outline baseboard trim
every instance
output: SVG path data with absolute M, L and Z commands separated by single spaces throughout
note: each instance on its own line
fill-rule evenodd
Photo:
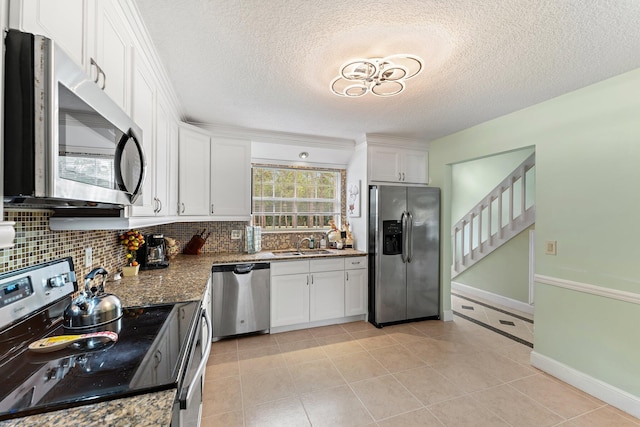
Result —
M 535 274 L 535 279 L 536 282 L 557 287 L 604 297 L 636 304 L 640 304 L 640 293 L 637 293 L 602 287 L 595 285 L 547 276 Z
M 532 350 L 530 358 L 531 364 L 535 367 L 589 394 L 635 417 L 640 418 L 640 398 L 577 370 Z
M 534 313 L 534 306 L 529 304 L 506 297 L 486 291 L 475 288 L 457 282 L 451 281 L 451 290 L 457 290 L 466 294 L 487 300 L 496 304 L 533 315 Z
M 357 315 L 334 319 L 324 320 L 298 324 L 281 326 L 277 327 L 270 327 L 270 333 L 272 334 L 304 329 L 333 325 L 346 323 L 358 321 L 366 321 L 367 315 L 363 314 L 361 315 Z
M 444 310 L 442 314 L 442 320 L 446 322 L 448 321 L 452 321 L 454 320 L 453 315 L 453 311 L 451 310 Z

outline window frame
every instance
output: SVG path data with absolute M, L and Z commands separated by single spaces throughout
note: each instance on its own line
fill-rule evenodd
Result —
M 289 233 L 312 232 L 325 232 L 331 228 L 328 223 L 322 226 L 307 227 L 299 228 L 297 222 L 297 217 L 302 213 L 297 211 L 297 203 L 307 201 L 313 200 L 313 198 L 297 198 L 296 183 L 294 185 L 294 198 L 278 198 L 278 200 L 292 200 L 296 209 L 282 214 L 292 216 L 291 228 L 273 228 L 274 226 L 265 226 L 258 218 L 266 215 L 254 212 L 254 191 L 255 169 L 270 169 L 291 171 L 295 173 L 300 171 L 323 172 L 330 172 L 336 174 L 336 196 L 335 203 L 340 209 L 322 216 L 330 216 L 334 219 L 336 226 L 340 227 L 346 212 L 346 170 L 336 168 L 284 165 L 258 164 L 252 164 L 251 171 L 251 199 L 252 221 L 253 225 L 262 226 L 262 233 Z M 314 212 L 310 212 L 309 215 L 314 216 Z

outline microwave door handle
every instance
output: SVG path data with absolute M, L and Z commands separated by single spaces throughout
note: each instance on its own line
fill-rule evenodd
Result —
M 131 128 L 127 133 L 123 135 L 116 149 L 115 162 L 116 181 L 120 189 L 130 194 L 130 202 L 134 203 L 140 195 L 145 177 L 146 171 L 146 161 L 141 143 Z M 124 182 L 123 172 L 121 169 L 121 161 L 125 146 L 130 140 L 134 143 L 138 153 L 141 167 L 140 173 L 135 187 L 132 192 L 131 189 L 127 188 Z
M 202 374 L 206 366 L 208 358 L 206 357 L 210 352 L 212 344 L 213 333 L 211 321 L 208 315 L 207 310 L 203 310 L 202 315 L 206 323 L 208 332 L 207 337 L 207 346 L 202 359 L 198 367 L 195 375 L 191 382 L 187 391 L 185 400 L 184 404 L 185 406 L 190 399 L 193 392 L 197 385 L 197 381 L 199 381 Z M 197 330 L 196 333 L 200 333 Z M 181 404 L 182 407 L 182 401 Z

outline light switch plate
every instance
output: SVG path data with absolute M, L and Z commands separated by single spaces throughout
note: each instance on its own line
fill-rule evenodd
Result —
M 550 255 L 557 255 L 557 241 L 546 241 L 545 246 L 545 254 Z
M 231 235 L 231 239 L 234 240 L 240 239 L 242 236 L 242 230 L 232 230 Z

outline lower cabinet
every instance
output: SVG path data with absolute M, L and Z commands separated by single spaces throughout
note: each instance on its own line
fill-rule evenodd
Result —
M 345 267 L 345 258 L 327 258 L 310 260 L 271 262 L 271 328 L 344 318 L 349 316 L 366 314 L 366 285 L 367 281 L 366 268 L 366 257 L 346 258 L 348 264 L 351 259 L 360 260 L 357 264 L 365 268 Z
M 309 322 L 309 298 L 310 292 L 308 283 L 309 279 L 308 274 L 291 274 L 293 275 L 272 276 L 271 281 L 271 317 L 270 326 L 274 327 Z
M 354 257 L 345 259 L 345 316 L 361 315 L 367 313 L 368 270 L 367 269 L 367 257 Z

